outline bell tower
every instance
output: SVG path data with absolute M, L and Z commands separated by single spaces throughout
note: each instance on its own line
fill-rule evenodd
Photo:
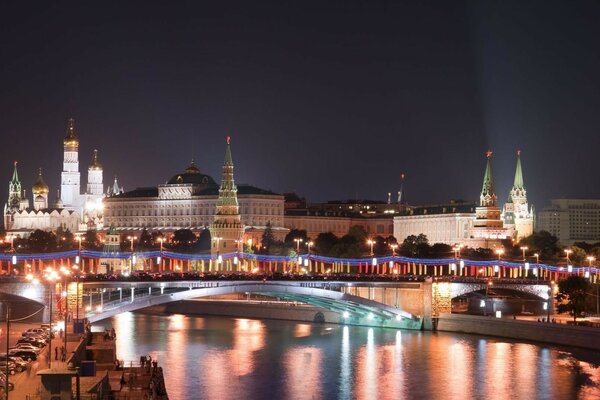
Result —
M 75 122 L 73 118 L 69 118 L 68 123 L 67 134 L 63 141 L 64 155 L 63 166 L 63 170 L 61 174 L 61 188 L 60 192 L 62 201 L 65 208 L 72 210 L 79 205 L 80 189 L 80 176 L 78 158 L 78 154 L 79 140 L 76 135 L 75 130 Z

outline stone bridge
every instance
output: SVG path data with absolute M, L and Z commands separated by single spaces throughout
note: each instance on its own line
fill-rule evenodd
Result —
M 21 282 L 0 283 L 0 295 L 7 294 L 19 300 L 20 304 L 31 303 L 38 309 L 53 300 L 55 320 L 67 313 L 88 318 L 92 323 L 122 313 L 173 302 L 211 296 L 252 293 L 313 305 L 339 314 L 339 323 L 412 329 L 431 329 L 433 317 L 450 312 L 452 298 L 485 289 L 488 281 L 453 282 L 435 281 L 430 279 L 410 281 L 338 281 L 316 280 L 221 280 L 159 281 L 106 281 L 70 283 L 66 291 L 59 284 L 50 286 Z M 492 283 L 494 288 L 508 289 L 537 296 L 541 299 L 548 299 L 548 285 L 534 283 L 513 283 L 500 281 Z M 45 321 L 49 321 L 49 307 L 45 307 L 42 314 Z M 60 297 L 65 291 L 68 295 L 66 299 Z

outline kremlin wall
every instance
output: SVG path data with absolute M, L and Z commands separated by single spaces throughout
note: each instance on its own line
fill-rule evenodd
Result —
M 209 228 L 213 242 L 213 252 L 241 251 L 243 243 L 259 243 L 268 224 L 277 239 L 283 239 L 291 229 L 306 230 L 308 237 L 315 238 L 320 233 L 331 232 L 338 236 L 344 236 L 352 226 L 361 225 L 370 236 L 394 236 L 400 243 L 409 235 L 425 234 L 431 243 L 459 244 L 470 247 L 495 248 L 503 239 L 512 238 L 517 239 L 530 235 L 534 228 L 534 210 L 528 203 L 521 162 L 521 153 L 517 153 L 514 184 L 503 206 L 498 202 L 492 171 L 492 152 L 487 152 L 482 188 L 478 202 L 459 202 L 430 206 L 410 206 L 403 201 L 403 188 L 398 191 L 397 201 L 393 202 L 389 192 L 387 202 L 334 202 L 310 204 L 292 193 L 282 195 L 250 185 L 236 185 L 234 178 L 234 166 L 230 138 L 226 142 L 222 176 L 219 184 L 210 176 L 203 173 L 193 160 L 183 171 L 174 175 L 163 184 L 124 192 L 115 178 L 113 184 L 104 189 L 103 168 L 99 161 L 98 151 L 94 150 L 87 171 L 87 184 L 82 188 L 79 167 L 79 140 L 73 119 L 69 119 L 63 143 L 64 155 L 60 189 L 52 203 L 49 197 L 51 192 L 40 171 L 31 191 L 31 203 L 20 180 L 16 161 L 9 187 L 9 195 L 4 208 L 4 225 L 7 233 L 20 237 L 26 237 L 36 229 L 55 231 L 59 229 L 82 233 L 91 229 L 105 236 L 110 228 L 114 235 L 130 235 L 143 230 L 163 232 L 167 235 L 179 229 L 190 229 L 197 233 Z

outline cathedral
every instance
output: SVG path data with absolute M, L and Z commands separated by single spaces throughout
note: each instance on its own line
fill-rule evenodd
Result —
M 82 194 L 78 159 L 79 141 L 75 131 L 75 123 L 74 119 L 69 119 L 67 133 L 63 141 L 64 158 L 61 176 L 61 187 L 56 198 L 51 205 L 49 201 L 49 187 L 43 180 L 41 168 L 31 191 L 32 198 L 30 203 L 19 179 L 16 161 L 14 165 L 13 177 L 9 183 L 9 196 L 4 208 L 4 226 L 7 231 L 22 237 L 26 237 L 36 229 L 47 230 L 67 229 L 72 232 L 83 231 L 90 229 L 103 229 L 103 169 L 98 160 L 98 151 L 94 150 L 91 163 L 88 168 L 88 179 L 86 189 Z

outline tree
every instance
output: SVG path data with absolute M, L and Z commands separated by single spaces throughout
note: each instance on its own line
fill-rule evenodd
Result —
M 569 311 L 573 316 L 575 322 L 578 315 L 585 310 L 585 305 L 587 293 L 589 286 L 588 280 L 581 276 L 575 275 L 570 275 L 570 276 L 558 282 L 559 287 L 559 291 L 556 297 L 558 304 L 558 309 L 559 313 Z
M 538 231 L 529 236 L 522 239 L 517 247 L 526 246 L 530 253 L 538 253 L 541 259 L 548 261 L 554 261 L 561 257 L 562 257 L 562 250 L 559 244 L 557 237 L 546 231 Z
M 87 230 L 83 236 L 82 239 L 82 245 L 85 249 L 94 250 L 101 250 L 102 248 L 102 244 L 99 238 L 96 230 Z
M 180 229 L 174 232 L 172 241 L 173 245 L 173 249 L 179 251 L 190 251 L 197 240 L 197 238 L 193 231 L 189 229 Z
M 368 236 L 367 232 L 364 227 L 358 225 L 354 225 L 349 228 L 347 235 L 355 238 L 357 242 L 362 243 L 366 243 L 367 237 Z
M 318 254 L 326 256 L 330 255 L 332 249 L 339 240 L 336 235 L 331 232 L 325 232 L 319 234 L 315 240 L 315 249 Z
M 210 252 L 211 248 L 211 237 L 210 230 L 208 229 L 204 229 L 200 234 L 198 241 L 196 243 L 195 249 L 200 252 Z
M 303 243 L 305 243 L 308 241 L 307 234 L 307 230 L 291 229 L 289 233 L 285 236 L 284 241 L 286 243 L 290 243 L 295 244 L 294 239 L 302 239 Z
M 271 247 L 276 242 L 270 221 L 269 220 L 266 225 L 265 229 L 262 235 L 261 242 L 261 252 L 263 252 L 263 254 L 269 254 L 269 251 Z
M 149 233 L 147 229 L 144 228 L 141 233 L 140 235 L 139 242 L 139 247 L 143 250 L 151 249 L 154 247 L 151 234 Z
M 577 265 L 582 265 L 584 264 L 586 260 L 587 254 L 585 250 L 577 246 L 572 246 L 569 248 L 573 251 L 572 252 L 569 256 L 570 261 L 574 264 Z
M 69 229 L 65 229 L 61 227 L 58 227 L 55 234 L 57 242 L 57 249 L 61 251 L 69 250 L 73 249 L 74 245 L 74 235 Z
M 453 250 L 452 246 L 442 243 L 436 243 L 431 246 L 429 253 L 432 258 L 442 258 L 451 257 L 453 254 Z
M 41 230 L 38 229 L 31 233 L 28 239 L 28 245 L 29 251 L 36 253 L 42 253 L 55 251 L 57 247 L 57 238 L 54 233 Z
M 358 258 L 363 256 L 363 247 L 361 242 L 354 236 L 348 234 L 336 241 L 336 243 L 332 247 L 329 253 L 330 256 L 344 258 Z
M 429 245 L 428 241 L 427 236 L 423 234 L 419 234 L 418 236 L 412 235 L 405 238 L 400 248 L 401 253 L 406 256 L 413 257 L 423 257 L 428 255 L 429 251 Z

